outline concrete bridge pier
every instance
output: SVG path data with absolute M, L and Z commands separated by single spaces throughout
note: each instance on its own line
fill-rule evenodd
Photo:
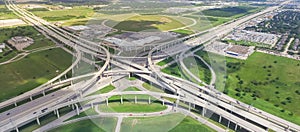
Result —
M 45 91 L 43 89 L 43 96 L 45 96 Z
M 189 108 L 188 108 L 190 112 L 191 110 L 191 103 L 189 101 Z
M 222 119 L 222 116 L 220 114 L 218 122 L 220 123 Z
M 122 98 L 120 100 L 122 105 L 123 103 L 123 96 L 119 97 Z
M 105 101 L 106 99 L 106 104 L 108 107 L 108 98 L 106 97 Z
M 40 125 L 40 121 L 38 117 L 38 115 L 36 119 L 38 125 Z
M 17 106 L 17 102 L 15 100 L 14 105 Z
M 59 118 L 60 117 L 58 108 L 56 111 L 57 113 L 57 118 Z
M 93 110 L 94 107 L 93 102 L 91 102 L 91 107 Z
M 230 120 L 228 120 L 227 128 L 229 128 L 230 124 Z
M 151 97 L 149 95 L 148 100 L 148 104 L 151 104 Z
M 78 116 L 79 114 L 79 109 L 77 104 L 75 104 L 76 108 L 76 112 Z
M 135 105 L 137 102 L 137 96 L 135 96 Z
M 237 131 L 238 126 L 238 122 L 237 124 L 236 122 L 234 130 Z
M 165 100 L 163 98 L 162 101 L 163 107 L 165 104 Z
M 203 106 L 202 112 L 202 116 L 204 116 L 206 112 L 206 110 Z

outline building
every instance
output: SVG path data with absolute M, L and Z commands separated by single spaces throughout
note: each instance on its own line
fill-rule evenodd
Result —
M 14 47 L 18 50 L 22 50 L 27 47 L 34 43 L 34 40 L 31 38 L 24 36 L 15 36 L 17 37 L 12 37 L 9 41 L 8 39 L 8 43 Z
M 228 56 L 233 56 L 237 57 L 246 58 L 251 55 L 254 51 L 255 46 L 254 48 L 254 46 L 246 47 L 248 46 L 234 45 L 229 45 L 229 47 L 225 50 L 226 54 L 230 55 Z
M 4 52 L 3 51 L 4 48 L 5 50 L 5 44 L 3 42 L 0 46 L 0 53 Z

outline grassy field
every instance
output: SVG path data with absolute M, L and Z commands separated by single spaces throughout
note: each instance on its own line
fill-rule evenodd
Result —
M 3 101 L 23 93 L 32 89 L 46 82 L 60 73 L 64 71 L 67 67 L 71 65 L 72 60 L 72 56 L 61 49 L 55 48 L 57 49 L 48 50 L 41 52 L 34 53 L 24 58 L 19 61 L 4 65 L 0 65 L 0 77 L 1 89 L 0 100 Z
M 134 118 L 124 118 L 122 123 L 121 130 L 121 131 L 140 132 L 140 131 L 147 132 L 165 132 L 169 131 L 174 132 L 181 132 L 189 130 L 189 131 L 194 132 L 209 132 L 213 131 L 213 130 L 201 124 L 190 117 L 186 117 L 185 115 L 179 114 L 169 114 L 171 115 L 166 115 L 154 117 Z
M 92 95 L 96 95 L 100 94 L 107 93 L 115 89 L 116 88 L 112 85 L 109 85 L 105 87 L 89 95 L 89 96 Z
M 224 81 L 226 84 L 225 88 L 223 92 L 228 95 L 248 104 L 285 119 L 300 125 L 300 108 L 299 104 L 300 96 L 300 88 L 298 76 L 300 73 L 300 62 L 295 60 L 285 58 L 256 52 L 252 55 L 246 60 L 239 60 L 231 58 L 226 58 L 226 68 L 227 74 L 225 77 L 224 75 L 220 76 L 217 71 L 217 77 L 223 81 L 217 84 L 219 85 L 223 85 Z M 201 52 L 196 52 L 206 60 L 210 62 L 208 55 Z M 220 65 L 216 59 L 211 62 Z M 223 66 L 218 69 L 225 69 Z M 222 59 L 218 60 L 221 61 L 225 61 Z M 224 57 L 218 56 L 222 58 Z
M 200 60 L 196 58 L 192 57 L 188 57 L 183 60 L 183 61 L 186 66 L 191 72 L 192 73 L 201 80 L 208 84 L 210 83 L 211 77 L 211 73 L 208 67 Z
M 148 101 L 149 95 L 136 95 L 137 99 L 137 103 L 134 103 L 135 95 L 123 95 L 123 104 L 120 103 L 121 97 L 122 96 L 113 96 L 109 98 L 109 105 L 107 106 L 104 104 L 99 105 L 99 109 L 102 111 L 107 112 L 133 112 L 137 113 L 142 112 L 155 112 L 164 110 L 168 107 L 162 105 L 161 102 L 158 101 L 154 98 L 150 96 L 151 100 L 151 104 L 148 104 Z M 134 87 L 128 87 L 128 88 L 123 91 L 140 91 L 138 88 Z
M 54 43 L 50 40 L 46 38 L 46 37 L 42 35 L 31 26 L 19 26 L 19 27 L 1 28 L 0 29 L 0 43 L 6 42 L 8 40 L 12 37 L 17 36 L 27 36 L 33 39 L 34 39 L 34 44 L 33 44 L 28 47 L 24 49 L 26 50 L 30 50 L 48 46 L 54 46 Z M 7 49 L 5 52 L 0 54 L 0 62 L 3 62 L 8 60 L 12 58 L 17 55 L 18 52 L 16 50 L 10 51 Z
M 202 13 L 207 16 L 222 17 L 231 17 L 235 18 L 248 14 L 252 13 L 258 10 L 258 8 L 257 7 L 245 6 L 239 6 L 235 7 L 230 7 L 218 8 L 205 10 L 200 13 Z
M 191 30 L 198 31 L 203 31 L 214 27 L 220 25 L 229 21 L 233 19 L 233 18 L 217 17 L 213 17 L 201 15 L 187 15 L 186 17 L 192 18 L 196 20 L 197 22 L 197 24 L 188 28 Z
M 136 15 L 118 23 L 114 28 L 116 29 L 128 31 L 135 31 L 135 32 L 147 30 L 155 30 L 164 31 L 171 30 L 177 28 L 182 27 L 185 25 L 180 22 L 170 17 L 157 15 Z
M 79 118 L 87 116 L 96 115 L 98 114 L 94 109 L 90 108 L 82 112 L 78 115 L 76 115 L 64 121 L 67 121 Z
M 173 57 L 169 57 L 157 63 L 157 65 L 162 66 L 163 66 L 173 61 L 174 60 Z
M 83 7 L 73 7 L 73 9 L 54 10 L 50 11 L 33 11 L 33 13 L 39 17 L 40 17 L 48 21 L 53 21 L 51 22 L 60 21 L 64 21 L 68 20 L 68 21 L 76 19 L 82 19 L 86 18 L 91 17 L 93 16 L 94 12 L 91 8 Z
M 0 5 L 0 20 L 7 19 L 14 19 L 18 18 L 14 13 L 6 8 L 5 5 Z
M 59 127 L 49 131 L 50 132 L 110 132 L 114 131 L 117 121 L 117 119 L 115 118 L 94 118 L 96 119 L 88 120 L 84 120 L 73 123 L 63 126 Z
M 300 100 L 300 83 L 299 79 L 300 71 L 300 62 L 295 60 L 265 54 L 261 53 L 255 53 L 246 60 L 247 61 L 242 61 L 234 59 L 227 59 L 228 78 L 227 82 L 227 86 L 228 94 L 233 97 L 266 111 L 295 123 L 300 124 L 300 106 L 298 105 Z
M 183 36 L 187 36 L 193 34 L 194 32 L 190 30 L 184 29 L 179 29 L 177 30 L 173 30 L 172 32 L 178 33 L 182 35 Z

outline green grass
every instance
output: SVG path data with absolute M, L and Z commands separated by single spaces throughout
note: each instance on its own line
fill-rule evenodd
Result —
M 79 118 L 87 116 L 95 115 L 99 115 L 98 114 L 94 109 L 90 108 L 80 113 L 78 114 L 80 115 L 76 115 L 64 121 L 67 121 Z
M 112 85 L 109 85 L 105 87 L 89 95 L 90 96 L 91 95 L 95 95 L 107 93 L 115 89 L 116 88 Z
M 236 7 L 228 7 L 220 8 L 210 9 L 202 11 L 203 14 L 207 16 L 222 17 L 232 17 L 236 18 L 241 16 L 247 14 L 254 12 L 256 9 L 257 11 L 256 7 L 246 6 L 238 6 Z
M 34 27 L 30 26 L 18 26 L 18 27 L 0 28 L 0 43 L 6 42 L 8 40 L 12 38 L 10 37 L 19 36 L 27 36 L 33 39 L 34 39 L 34 43 L 26 48 L 24 49 L 26 50 L 30 50 L 43 47 L 50 46 L 54 46 L 54 43 L 50 40 L 38 32 Z M 4 59 L 3 57 L 0 61 L 0 62 Z
M 137 77 L 133 76 L 129 77 L 126 78 L 131 81 L 137 80 Z
M 162 66 L 163 66 L 173 61 L 174 59 L 171 57 L 169 57 L 157 63 L 157 65 Z
M 147 30 L 155 30 L 164 31 L 171 30 L 177 28 L 182 27 L 185 25 L 180 22 L 170 17 L 157 15 L 137 15 L 125 20 L 120 22 L 115 26 L 113 27 L 116 29 L 128 31 L 133 31 L 137 32 Z
M 6 8 L 5 5 L 0 5 L 0 20 L 9 19 L 14 19 L 18 18 L 14 13 Z
M 150 96 L 152 102 L 150 103 L 152 104 L 148 104 L 148 101 L 149 95 L 127 95 L 123 95 L 123 104 L 120 103 L 121 97 L 122 96 L 113 96 L 109 98 L 109 105 L 107 106 L 104 104 L 99 105 L 99 109 L 102 111 L 107 112 L 154 112 L 161 111 L 166 109 L 166 106 L 163 106 L 160 101 L 158 101 L 154 98 Z M 140 91 L 138 88 L 134 87 L 130 87 L 124 90 L 125 91 Z M 137 97 L 137 104 L 134 103 L 135 96 Z
M 186 66 L 190 71 L 192 73 L 201 80 L 208 84 L 210 83 L 211 77 L 211 73 L 209 69 L 202 61 L 197 58 L 192 57 L 188 57 L 183 60 L 183 61 Z
M 194 32 L 190 30 L 183 29 L 180 29 L 176 30 L 171 31 L 177 33 L 178 33 L 184 36 L 187 36 L 193 34 Z
M 298 93 L 297 90 L 300 92 L 300 83 L 299 79 L 300 71 L 300 62 L 295 60 L 285 58 L 261 53 L 254 53 L 245 61 L 238 60 L 234 59 L 228 59 L 227 64 L 229 74 L 227 84 L 228 94 L 233 97 L 259 108 L 270 113 L 300 125 L 300 106 L 298 105 L 300 100 L 300 93 Z
M 202 124 L 190 117 L 185 117 L 181 123 L 174 128 L 168 132 L 181 132 L 187 130 L 194 132 L 212 132 L 216 131 L 212 129 L 207 126 L 206 126 Z
M 124 91 L 141 91 L 139 88 L 135 87 L 129 87 L 123 90 Z
M 105 117 L 107 118 L 97 118 L 90 120 L 84 120 L 73 123 L 63 126 L 59 127 L 49 131 L 50 132 L 110 132 L 114 131 L 117 121 L 117 119 L 115 118 L 109 118 Z
M 128 118 L 124 118 L 122 123 L 121 130 L 122 131 L 138 132 L 142 131 L 145 132 L 160 132 L 164 131 L 165 132 L 169 131 L 176 132 L 190 131 L 195 132 L 200 132 L 213 131 L 213 130 L 199 123 L 190 117 L 185 117 L 187 116 L 177 113 L 176 114 L 172 114 L 154 117 L 143 117 L 137 118 L 133 117 Z
M 47 11 L 34 11 L 33 13 L 39 17 L 40 17 L 48 21 L 53 21 L 51 22 L 60 21 L 79 19 L 87 18 L 93 16 L 94 12 L 91 8 L 81 7 L 75 7 L 72 9 L 57 10 Z
M 148 90 L 154 92 L 159 92 L 163 93 L 164 91 L 161 89 L 153 85 L 151 85 L 148 83 L 143 83 L 142 86 Z
M 16 62 L 0 66 L 0 80 L 1 86 L 0 91 L 1 89 L 0 100 L 2 101 L 16 96 L 32 89 L 46 82 L 52 78 L 56 76 L 61 72 L 62 72 L 70 66 L 72 61 L 72 56 L 61 49 L 57 48 L 56 49 L 48 50 L 40 52 L 33 53 L 22 59 Z M 55 71 L 59 71 L 58 73 Z

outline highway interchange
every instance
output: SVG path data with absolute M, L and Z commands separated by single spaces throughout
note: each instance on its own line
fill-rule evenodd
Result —
M 215 82 L 216 75 L 211 67 L 205 62 L 209 66 L 213 76 L 212 82 L 208 84 L 203 83 L 200 79 L 195 79 L 205 85 L 205 87 L 183 79 L 162 73 L 154 64 L 154 60 L 178 54 L 176 58 L 179 62 L 184 71 L 192 75 L 182 61 L 187 57 L 193 55 L 193 52 L 189 53 L 193 47 L 199 46 L 194 51 L 200 50 L 206 45 L 220 37 L 232 31 L 237 26 L 245 22 L 263 14 L 278 9 L 281 5 L 268 8 L 258 13 L 246 16 L 239 19 L 187 37 L 161 44 L 154 44 L 142 49 L 149 54 L 145 57 L 128 57 L 113 55 L 102 45 L 85 40 L 47 22 L 35 16 L 31 13 L 19 7 L 9 0 L 6 3 L 7 7 L 29 24 L 33 25 L 42 32 L 53 38 L 60 43 L 73 49 L 76 59 L 70 67 L 65 71 L 45 84 L 21 95 L 1 103 L 0 108 L 15 104 L 25 99 L 30 98 L 32 101 L 9 110 L 0 114 L 0 130 L 5 131 L 18 130 L 19 127 L 34 120 L 38 122 L 39 118 L 55 110 L 58 114 L 58 109 L 72 105 L 76 105 L 76 113 L 78 114 L 80 110 L 77 103 L 98 99 L 108 103 L 106 98 L 115 95 L 150 95 L 158 98 L 164 102 L 163 96 L 178 100 L 173 103 L 178 111 L 186 112 L 192 114 L 189 110 L 191 106 L 196 106 L 201 107 L 202 114 L 210 113 L 206 111 L 211 111 L 219 115 L 219 119 L 226 118 L 231 123 L 235 124 L 235 130 L 238 126 L 248 131 L 254 131 L 258 132 L 271 130 L 280 131 L 300 131 L 300 126 L 267 113 L 258 109 L 242 103 L 216 90 L 213 85 Z M 109 93 L 91 96 L 87 96 L 93 89 L 97 89 L 101 83 L 106 82 L 112 83 L 119 79 L 114 79 L 114 76 L 126 75 L 134 74 L 157 85 L 174 93 L 175 95 L 146 91 L 109 92 Z M 101 59 L 106 62 L 97 72 L 66 79 L 67 80 L 59 80 L 64 76 L 82 61 L 94 64 L 94 62 L 85 57 L 81 54 L 89 54 L 97 58 Z M 137 58 L 147 62 L 146 68 L 129 60 Z M 44 91 L 49 91 L 65 85 L 66 84 L 71 84 L 55 92 L 46 95 Z M 180 101 L 186 102 L 189 107 L 185 110 L 178 106 Z M 77 80 L 81 79 L 89 76 L 88 80 L 78 83 L 72 84 Z M 32 96 L 43 94 L 40 98 L 32 100 Z M 221 130 L 216 126 L 210 126 L 219 131 Z M 90 107 L 97 103 L 102 102 L 91 102 Z M 118 67 L 113 69 L 109 70 L 112 65 Z M 203 61 L 200 56 L 195 56 Z M 284 4 L 290 1 L 285 1 Z

